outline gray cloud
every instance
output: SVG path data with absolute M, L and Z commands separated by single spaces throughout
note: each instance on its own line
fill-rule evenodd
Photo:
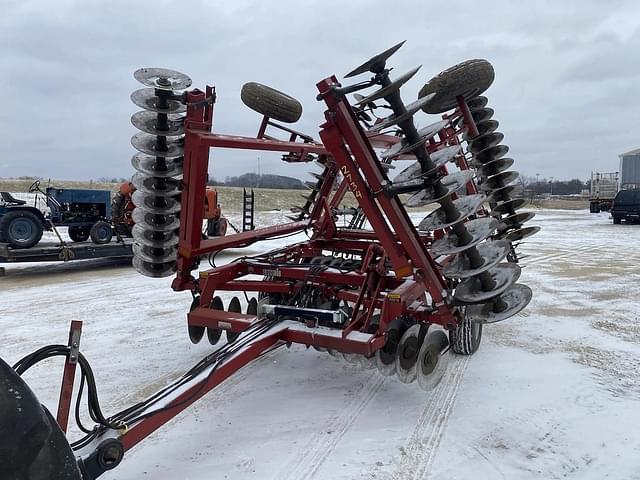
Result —
M 164 66 L 189 73 L 197 87 L 215 83 L 218 93 L 214 130 L 226 133 L 255 135 L 260 118 L 241 104 L 238 92 L 245 81 L 263 82 L 299 98 L 306 110 L 296 128 L 316 137 L 323 109 L 315 99 L 315 82 L 331 74 L 341 75 L 377 52 L 406 38 L 407 43 L 391 60 L 397 74 L 422 63 L 422 71 L 402 89 L 405 100 L 413 100 L 422 84 L 443 69 L 466 58 L 488 58 L 496 68 L 496 81 L 487 94 L 521 172 L 559 178 L 587 177 L 591 170 L 617 170 L 617 154 L 638 147 L 638 86 L 640 82 L 640 8 L 635 1 L 540 1 L 536 2 L 458 1 L 445 8 L 442 3 L 417 1 L 232 2 L 143 2 L 70 0 L 54 2 L 6 1 L 0 27 L 0 86 L 4 95 L 0 118 L 0 176 L 37 175 L 59 178 L 90 178 L 131 175 L 129 137 L 135 132 L 128 119 L 136 108 L 127 97 L 138 87 L 131 73 L 140 66 Z M 219 178 L 257 169 L 257 152 L 213 151 L 211 173 Z M 307 167 L 283 164 L 275 154 L 260 154 L 261 171 L 302 176 Z M 435 120 L 435 115 L 416 118 L 422 126 Z

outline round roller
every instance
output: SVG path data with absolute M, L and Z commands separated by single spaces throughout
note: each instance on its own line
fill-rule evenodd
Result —
M 182 90 L 187 88 L 191 85 L 192 81 L 188 76 L 180 72 L 174 70 L 163 68 L 142 68 L 134 71 L 134 78 L 144 85 L 162 90 Z
M 150 176 L 162 178 L 175 177 L 180 177 L 183 173 L 183 157 L 170 158 L 159 158 L 139 152 L 132 157 L 131 164 L 136 170 L 146 176 Z
M 205 327 L 192 325 L 188 325 L 188 332 L 191 343 L 196 344 L 200 342 L 204 335 Z M 199 307 L 200 297 L 194 297 L 190 308 L 190 312 Z M 135 262 L 135 256 L 134 259 Z
M 495 323 L 514 316 L 527 306 L 531 300 L 532 296 L 532 291 L 528 286 L 521 284 L 514 284 L 505 291 L 500 297 L 501 308 L 496 309 L 494 302 L 476 305 L 471 305 L 467 307 L 467 318 L 474 322 L 483 323 Z
M 184 134 L 184 117 L 176 114 L 168 114 L 166 120 L 166 124 L 163 125 L 164 122 L 159 122 L 157 114 L 151 111 L 141 111 L 136 113 L 131 117 L 131 121 L 134 126 L 140 130 L 151 135 L 172 137 L 170 136 L 179 136 Z
M 431 249 L 432 255 L 436 256 L 445 255 L 450 255 L 462 252 L 478 244 L 492 235 L 497 228 L 499 222 L 493 218 L 483 217 L 468 221 L 465 225 L 467 232 L 471 235 L 472 240 L 465 244 L 461 244 L 457 234 L 453 231 L 448 232 L 443 238 L 437 240 L 432 244 Z
M 446 213 L 442 207 L 437 209 L 422 220 L 418 226 L 418 230 L 423 231 L 431 231 L 445 228 L 456 224 L 463 221 L 478 210 L 486 199 L 484 195 L 478 194 L 461 197 L 453 201 L 454 206 L 456 210 L 456 218 L 448 218 Z
M 486 192 L 490 192 L 494 190 L 505 186 L 513 182 L 518 179 L 520 173 L 513 171 L 505 171 L 487 178 L 482 181 L 478 186 L 479 190 Z
M 423 342 L 417 357 L 416 375 L 418 383 L 422 389 L 429 391 L 436 387 L 444 376 L 450 357 L 447 350 L 449 343 L 448 337 L 444 331 L 440 330 L 435 330 L 428 333 Z
M 158 137 L 143 132 L 133 135 L 131 141 L 132 145 L 138 150 L 146 154 L 158 157 L 173 158 L 182 156 L 184 151 L 182 139 L 173 139 L 173 138 L 166 140 L 166 145 L 159 146 Z
M 222 335 L 222 329 L 218 328 L 207 327 L 206 330 L 208 340 L 211 345 L 216 345 L 220 339 Z M 216 296 L 212 298 L 210 303 L 209 308 L 213 310 L 224 311 L 224 305 L 222 300 L 220 296 Z
M 443 275 L 449 278 L 468 278 L 479 274 L 493 267 L 506 257 L 509 252 L 511 247 L 510 242 L 503 240 L 494 240 L 481 243 L 477 246 L 478 253 L 483 261 L 481 265 L 472 267 L 470 261 L 464 253 L 458 254 L 453 261 L 452 261 L 443 268 Z
M 520 276 L 521 270 L 517 264 L 513 263 L 503 263 L 495 266 L 487 271 L 495 283 L 494 287 L 488 291 L 483 290 L 479 277 L 468 278 L 457 286 L 454 295 L 454 299 L 458 302 L 471 304 L 484 302 L 499 295 L 516 282 Z
M 396 374 L 399 380 L 403 383 L 411 383 L 416 380 L 417 360 L 421 345 L 420 338 L 421 324 L 414 324 L 405 331 L 398 344 L 395 364 Z
M 162 114 L 171 114 L 186 113 L 186 105 L 181 102 L 180 100 L 172 98 L 162 99 L 155 94 L 155 90 L 152 88 L 146 88 L 134 91 L 131 95 L 132 102 L 139 107 L 146 110 Z
M 387 376 L 392 376 L 396 370 L 396 354 L 399 343 L 405 331 L 410 327 L 411 323 L 409 319 L 405 317 L 398 317 L 391 321 L 387 330 L 387 336 L 385 344 L 381 349 L 377 350 L 375 355 L 376 361 L 376 366 L 382 375 Z
M 241 313 L 242 310 L 240 301 L 237 297 L 233 297 L 229 304 L 227 312 L 237 313 Z M 241 332 L 234 332 L 230 330 L 226 330 L 226 337 L 228 343 L 232 343 L 240 336 Z

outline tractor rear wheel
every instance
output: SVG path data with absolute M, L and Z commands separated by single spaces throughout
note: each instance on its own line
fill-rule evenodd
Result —
M 110 242 L 112 238 L 113 234 L 112 227 L 108 222 L 102 221 L 98 221 L 91 227 L 90 232 L 90 236 L 93 243 L 98 244 L 106 244 Z
M 621 217 L 615 216 L 613 216 L 613 223 L 616 224 L 621 224 L 621 219 L 622 221 Z
M 30 248 L 36 245 L 40 240 L 43 233 L 43 226 L 41 221 L 35 213 L 25 210 L 16 210 L 7 212 L 0 220 L 0 237 L 14 248 Z
M 86 227 L 69 227 L 68 230 L 69 237 L 75 242 L 84 242 L 89 238 L 90 234 L 90 229 Z
M 299 101 L 288 95 L 265 85 L 253 82 L 249 82 L 244 84 L 241 90 L 241 99 L 244 104 L 253 110 L 261 114 L 279 121 L 287 123 L 294 123 L 298 121 L 302 113 L 302 106 Z

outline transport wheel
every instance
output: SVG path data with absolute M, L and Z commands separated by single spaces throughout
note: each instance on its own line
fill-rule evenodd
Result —
M 472 59 L 455 65 L 433 77 L 420 91 L 418 95 L 419 99 L 435 92 L 435 96 L 422 108 L 424 112 L 433 114 L 443 113 L 456 107 L 457 103 L 456 97 L 461 96 L 468 100 L 484 92 L 492 83 L 494 79 L 494 69 L 488 61 L 481 59 Z
M 75 242 L 83 242 L 87 240 L 90 236 L 90 232 L 88 228 L 84 227 L 69 227 L 68 232 L 70 238 Z
M 90 232 L 90 237 L 93 243 L 98 244 L 106 244 L 110 242 L 112 238 L 113 234 L 112 228 L 110 224 L 104 221 L 98 221 L 91 227 Z
M 261 114 L 279 121 L 287 123 L 294 123 L 298 121 L 302 113 L 302 106 L 300 102 L 286 94 L 267 86 L 253 82 L 249 82 L 242 86 L 241 95 L 241 99 L 244 104 L 253 110 Z
M 455 329 L 449 330 L 449 342 L 454 353 L 461 355 L 471 355 L 477 351 L 480 345 L 482 336 L 482 323 L 477 322 L 473 322 L 465 316 Z
M 29 211 L 16 210 L 7 212 L 0 220 L 0 227 L 1 237 L 14 248 L 30 248 L 36 245 L 41 239 L 43 232 L 43 227 L 41 222 L 37 215 Z
M 206 328 L 207 336 L 208 340 L 211 345 L 216 345 L 220 339 L 222 335 L 222 329 L 216 328 L 211 328 Z M 223 311 L 224 307 L 222 299 L 218 296 L 215 296 L 212 300 L 209 306 L 210 309 Z
M 204 335 L 205 327 L 199 326 L 188 325 L 188 332 L 190 340 L 193 344 L 199 343 Z M 200 297 L 198 296 L 193 299 L 190 309 L 191 312 L 196 308 L 200 306 Z
M 616 216 L 613 216 L 613 223 L 616 224 L 621 224 L 621 218 Z
M 233 297 L 228 307 L 228 312 L 241 313 L 241 305 L 238 297 Z M 226 330 L 226 334 L 227 342 L 231 343 L 236 340 L 239 336 L 241 332 L 233 332 L 230 330 Z

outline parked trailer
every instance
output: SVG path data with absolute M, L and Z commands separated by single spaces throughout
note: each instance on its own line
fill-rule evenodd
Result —
M 612 203 L 619 189 L 619 172 L 609 172 L 605 173 L 597 172 L 591 172 L 590 193 L 590 213 L 597 213 L 603 211 L 608 211 L 611 209 Z
M 620 157 L 620 190 L 633 189 L 640 188 L 640 148 L 619 155 Z

